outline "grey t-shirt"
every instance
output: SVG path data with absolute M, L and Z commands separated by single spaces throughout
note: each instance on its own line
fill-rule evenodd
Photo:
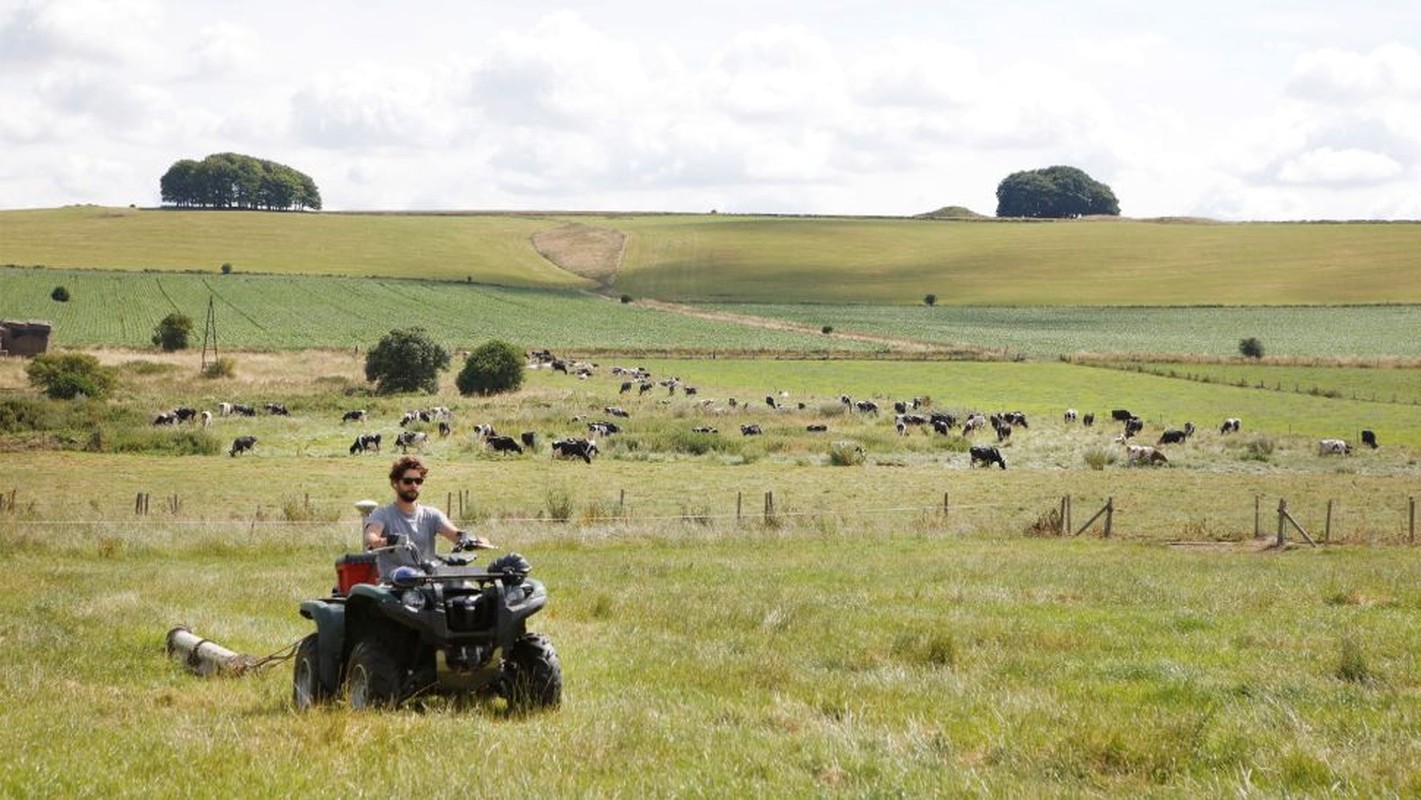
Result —
M 414 545 L 418 552 L 417 557 L 404 547 L 378 554 L 377 561 L 381 577 L 385 578 L 399 565 L 414 565 L 434 557 L 437 539 L 440 531 L 452 526 L 444 513 L 435 507 L 417 504 L 413 515 L 405 515 L 396 503 L 392 503 L 372 511 L 366 523 L 383 522 L 385 533 L 397 533 Z

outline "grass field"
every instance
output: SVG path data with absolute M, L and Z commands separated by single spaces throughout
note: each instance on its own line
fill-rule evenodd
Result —
M 532 241 L 534 234 L 573 225 L 626 237 L 625 251 L 611 283 L 615 292 L 678 301 L 859 303 L 912 306 L 933 292 L 942 305 L 1241 305 L 1421 303 L 1421 277 L 1413 257 L 1421 241 L 1421 225 L 1405 223 L 1300 224 L 1215 224 L 1120 220 L 1091 220 L 1045 223 L 935 221 L 908 219 L 745 217 L 718 215 L 364 215 L 154 211 L 81 207 L 52 210 L 0 212 L 0 263 L 28 266 L 216 271 L 226 262 L 239 272 L 395 276 L 562 288 L 594 285 L 540 256 Z
M 288 664 L 235 679 L 197 679 L 163 654 L 164 633 L 179 623 L 234 650 L 258 656 L 274 653 L 310 630 L 295 612 L 299 599 L 325 595 L 333 581 L 331 563 L 354 536 L 349 524 L 287 531 L 173 528 L 160 522 L 46 531 L 0 522 L 11 587 L 0 601 L 0 630 L 7 656 L 0 665 L 0 724 L 18 734 L 0 757 L 0 794 L 116 797 L 245 796 L 441 796 L 460 783 L 540 796 L 920 796 L 1027 797 L 1412 796 L 1421 791 L 1417 682 L 1418 559 L 1414 549 L 1353 547 L 1277 552 L 1181 550 L 1137 543 L 966 536 L 925 528 L 790 531 L 753 526 L 727 533 L 692 525 L 645 528 L 561 528 L 500 539 L 529 557 L 552 594 L 549 608 L 532 622 L 557 645 L 565 676 L 564 704 L 557 711 L 510 719 L 492 702 L 461 706 L 439 700 L 396 712 L 290 711 Z

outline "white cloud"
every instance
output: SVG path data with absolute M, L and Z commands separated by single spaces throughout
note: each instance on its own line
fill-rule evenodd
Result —
M 1382 183 L 1399 177 L 1403 172 L 1402 166 L 1394 160 L 1382 154 L 1355 149 L 1343 150 L 1322 148 L 1303 153 L 1281 164 L 1277 172 L 1278 179 L 1284 183 L 1295 184 L 1340 186 L 1373 184 Z
M 426 147 L 447 144 L 457 126 L 455 117 L 445 89 L 432 70 L 365 64 L 340 72 L 328 72 L 318 75 L 293 95 L 290 105 L 293 132 L 307 144 L 336 148 L 386 147 Z
M 119 62 L 142 57 L 147 51 L 151 35 L 162 18 L 161 8 L 155 0 L 37 0 L 13 5 L 8 15 L 0 19 L 0 62 L 37 62 L 71 59 Z
M 1421 98 L 1421 53 L 1402 45 L 1391 44 L 1378 47 L 1364 54 L 1326 47 L 1306 53 L 1297 58 L 1287 90 L 1293 95 L 1322 102 L 1350 103 L 1376 97 L 1399 96 Z

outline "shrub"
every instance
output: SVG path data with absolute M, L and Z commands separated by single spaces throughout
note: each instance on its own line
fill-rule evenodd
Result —
M 489 395 L 515 391 L 521 387 L 524 379 L 524 357 L 520 350 L 509 343 L 497 339 L 482 345 L 470 353 L 456 379 L 456 386 L 461 394 Z
M 155 328 L 152 338 L 152 343 L 167 352 L 185 349 L 189 346 L 189 342 L 194 323 L 191 318 L 178 312 L 173 312 L 162 319 Z
M 1271 437 L 1263 436 L 1256 436 L 1245 444 L 1243 459 L 1253 461 L 1266 462 L 1270 460 L 1275 448 L 1275 441 Z
M 937 300 L 937 296 L 933 293 L 929 293 L 924 296 L 923 302 L 930 307 L 935 306 Z
M 70 299 L 70 294 L 66 287 L 62 286 L 56 286 L 51 293 L 51 297 L 54 301 L 61 302 L 68 302 Z
M 110 368 L 103 367 L 94 356 L 80 353 L 44 353 L 33 358 L 25 369 L 30 385 L 42 389 L 49 398 L 69 400 L 81 396 L 96 398 L 103 397 L 113 389 L 116 383 L 114 371 Z
M 383 394 L 420 391 L 433 394 L 438 391 L 438 373 L 450 364 L 449 352 L 434 341 L 423 327 L 413 327 L 408 329 L 397 329 L 384 336 L 377 345 L 367 352 L 364 372 L 367 381 L 376 383 L 377 392 Z
M 236 364 L 235 359 L 228 357 L 219 357 L 203 368 L 202 373 L 203 377 L 211 379 L 222 378 L 230 378 L 235 377 L 236 371 Z
M 233 268 L 231 263 L 223 263 L 221 266 L 221 274 L 226 275 L 231 274 Z
M 1087 449 L 1083 457 L 1086 464 L 1092 469 L 1098 471 L 1102 470 L 1107 466 L 1115 463 L 1117 458 L 1114 452 L 1098 447 Z
M 630 304 L 633 300 L 632 295 L 624 293 L 620 297 L 620 302 L 623 304 Z
M 1367 683 L 1372 681 L 1374 677 L 1365 657 L 1357 643 L 1350 638 L 1345 638 L 1341 641 L 1338 664 L 1334 672 L 1335 676 L 1341 680 L 1354 683 Z
M 567 488 L 558 486 L 550 487 L 545 491 L 544 504 L 545 509 L 550 519 L 560 522 L 567 522 L 572 518 L 575 506 L 571 494 Z
M 829 448 L 828 455 L 830 464 L 836 466 L 855 466 L 864 464 L 866 460 L 866 453 L 862 446 L 852 441 L 834 441 Z
M 1239 351 L 1242 356 L 1255 359 L 1261 359 L 1264 354 L 1264 347 L 1261 341 L 1255 337 L 1243 338 L 1239 343 Z
M 821 328 L 821 333 L 827 335 L 833 333 L 834 329 L 833 325 L 823 325 Z

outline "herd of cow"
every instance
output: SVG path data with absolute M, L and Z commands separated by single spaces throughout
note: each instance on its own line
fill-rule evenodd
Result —
M 965 438 L 990 429 L 996 436 L 996 445 L 970 444 L 968 466 L 1008 468 L 999 446 L 1011 439 L 1014 430 L 1030 428 L 1027 417 L 1022 411 L 953 413 L 925 410 L 928 400 L 916 397 L 892 403 L 894 430 L 904 437 L 916 429 L 930 429 L 937 435 L 957 434 Z M 1111 410 L 1111 419 L 1123 426 L 1114 441 L 1125 448 L 1126 464 L 1161 465 L 1170 463 L 1163 447 L 1186 443 L 1197 431 L 1192 421 L 1163 431 L 1153 446 L 1131 440 L 1145 429 L 1143 420 L 1126 409 Z M 445 406 L 407 410 L 399 418 L 400 431 L 392 442 L 402 453 L 425 449 L 430 433 L 409 427 L 433 425 L 440 438 L 453 434 L 453 413 Z M 548 448 L 554 458 L 578 458 L 589 464 L 599 451 L 596 439 L 622 433 L 620 424 L 606 419 L 590 420 L 578 415 L 571 421 L 585 423 L 587 435 L 553 439 Z M 539 435 L 527 430 L 516 437 L 498 434 L 490 424 L 473 425 L 473 436 L 492 452 L 519 455 L 536 448 Z M 637 387 L 640 394 L 659 384 L 673 396 L 678 389 L 688 398 L 699 392 L 676 377 L 653 382 L 650 372 L 642 368 L 611 367 L 612 374 L 622 378 L 619 394 Z M 544 350 L 530 354 L 529 368 L 549 368 L 584 380 L 596 374 L 597 364 L 565 361 Z M 211 412 L 181 406 L 154 416 L 153 425 L 195 424 L 207 428 L 214 420 Z M 385 438 L 377 431 L 357 433 L 349 448 L 349 454 L 379 453 Z M 882 410 L 878 401 L 839 396 L 839 401 L 849 413 L 877 417 Z M 1328 438 L 1318 441 L 1319 455 L 1349 455 L 1353 448 L 1344 439 Z M 806 403 L 788 403 L 787 393 L 765 395 L 764 405 L 775 411 L 806 410 Z M 255 416 L 256 408 L 244 404 L 224 402 L 217 405 L 219 416 Z M 1093 427 L 1096 415 L 1070 408 L 1061 416 L 1065 424 Z M 253 450 L 258 440 L 254 435 L 237 436 L 229 449 L 230 457 Z M 371 417 L 366 409 L 352 409 L 342 414 L 341 423 L 367 423 Z M 1236 434 L 1243 428 L 1240 418 L 1228 417 L 1221 423 L 1219 434 Z M 765 432 L 760 423 L 748 422 L 738 426 L 742 436 L 760 436 Z M 607 406 L 602 411 L 609 417 L 628 420 L 632 413 L 618 406 Z M 262 408 L 270 415 L 290 415 L 283 403 L 266 403 Z M 1374 431 L 1361 431 L 1362 444 L 1372 448 L 1379 446 Z M 804 425 L 807 433 L 828 433 L 828 424 L 820 422 Z M 699 425 L 690 429 L 697 434 L 719 434 L 715 426 Z M 748 409 L 751 404 L 728 398 L 729 409 Z M 698 404 L 710 410 L 716 401 L 700 399 Z

